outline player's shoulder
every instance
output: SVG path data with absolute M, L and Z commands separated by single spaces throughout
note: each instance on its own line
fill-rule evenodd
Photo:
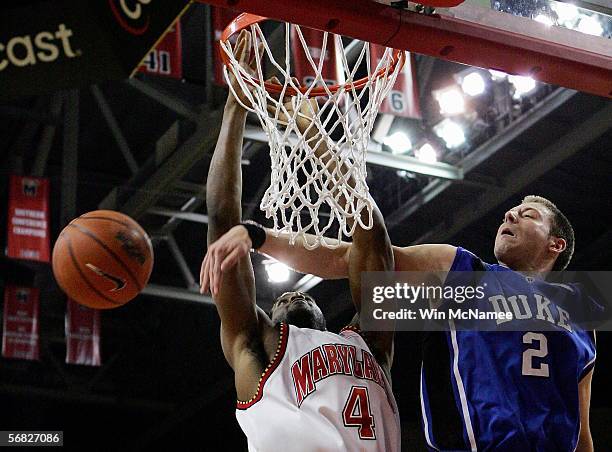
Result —
M 449 271 L 457 251 L 457 247 L 446 244 L 423 244 L 403 247 L 394 246 L 395 270 L 398 271 Z

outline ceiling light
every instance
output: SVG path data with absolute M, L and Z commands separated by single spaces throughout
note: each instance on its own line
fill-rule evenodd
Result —
M 435 92 L 435 97 L 440 106 L 440 114 L 451 115 L 463 113 L 465 110 L 465 102 L 464 97 L 460 90 L 456 87 L 452 87 Z
M 552 18 L 545 14 L 538 14 L 534 19 L 534 20 L 539 22 L 548 26 L 550 26 L 554 24 L 554 22 L 552 19 Z
M 576 28 L 579 32 L 591 35 L 601 36 L 604 30 L 600 22 L 595 17 L 591 16 L 582 16 Z
M 412 147 L 411 141 L 408 137 L 404 132 L 396 132 L 384 138 L 383 144 L 389 147 L 393 154 L 400 154 L 408 152 Z
M 481 94 L 485 91 L 485 82 L 482 76 L 479 72 L 471 72 L 462 79 L 461 86 L 465 93 L 471 96 L 477 96 Z
M 559 23 L 573 23 L 576 19 L 578 15 L 578 9 L 575 5 L 568 3 L 563 3 L 553 2 L 550 6 L 557 14 Z
M 499 81 L 503 80 L 507 78 L 507 74 L 504 72 L 491 69 L 490 68 L 489 72 L 491 75 L 493 80 L 495 81 Z
M 290 276 L 290 269 L 284 264 L 280 262 L 273 261 L 271 262 L 265 263 L 265 269 L 267 273 L 269 281 L 275 283 L 280 283 L 288 281 Z
M 435 126 L 433 130 L 438 136 L 444 140 L 448 148 L 456 148 L 462 145 L 465 141 L 465 135 L 462 127 L 458 124 L 452 120 L 447 118 Z
M 509 76 L 509 81 L 514 85 L 515 89 L 515 93 L 513 97 L 517 99 L 530 92 L 536 87 L 536 83 L 534 79 L 530 77 L 526 76 L 514 76 Z
M 425 143 L 424 145 L 415 151 L 415 157 L 422 162 L 427 163 L 436 163 L 438 160 L 437 152 L 430 143 Z

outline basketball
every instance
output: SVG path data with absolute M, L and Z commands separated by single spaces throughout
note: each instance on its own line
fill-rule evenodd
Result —
M 71 298 L 82 305 L 98 309 L 109 309 L 121 306 L 131 300 L 142 291 L 150 276 L 153 264 L 153 252 L 151 242 L 146 232 L 137 222 L 122 213 L 106 210 L 99 210 L 86 213 L 70 222 L 61 232 L 54 247 L 52 255 L 52 267 L 55 278 L 62 290 Z

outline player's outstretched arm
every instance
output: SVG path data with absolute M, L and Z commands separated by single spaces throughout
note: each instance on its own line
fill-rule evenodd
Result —
M 247 113 L 230 92 L 224 113 L 222 127 L 212 159 L 207 182 L 207 206 L 209 219 L 208 230 L 208 240 L 209 246 L 234 226 L 240 223 L 242 182 L 241 177 L 241 158 L 243 134 Z M 243 368 L 241 361 L 248 352 L 249 342 L 259 335 L 261 326 L 259 322 L 270 322 L 264 314 L 258 312 L 255 302 L 255 288 L 254 277 L 250 259 L 247 255 L 238 260 L 235 266 L 219 281 L 215 281 L 215 290 L 213 296 L 221 321 L 221 336 L 223 351 L 228 362 L 235 370 Z M 250 35 L 243 33 L 238 40 L 236 52 L 247 63 L 250 53 L 246 49 L 250 49 Z M 219 259 L 209 248 L 202 267 L 203 273 L 220 265 Z M 253 393 L 247 382 L 244 392 L 237 386 L 238 393 Z
M 594 448 L 593 442 L 590 429 L 589 416 L 591 392 L 591 385 L 593 373 L 593 369 L 579 382 L 579 397 L 580 419 L 580 431 L 578 443 L 575 452 L 593 452 Z

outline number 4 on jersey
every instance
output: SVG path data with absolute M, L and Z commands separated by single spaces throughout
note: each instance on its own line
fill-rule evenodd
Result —
M 375 423 L 370 408 L 368 392 L 367 388 L 362 386 L 353 386 L 350 392 L 342 414 L 343 416 L 344 425 L 348 427 L 359 427 L 358 431 L 360 439 L 375 439 Z

